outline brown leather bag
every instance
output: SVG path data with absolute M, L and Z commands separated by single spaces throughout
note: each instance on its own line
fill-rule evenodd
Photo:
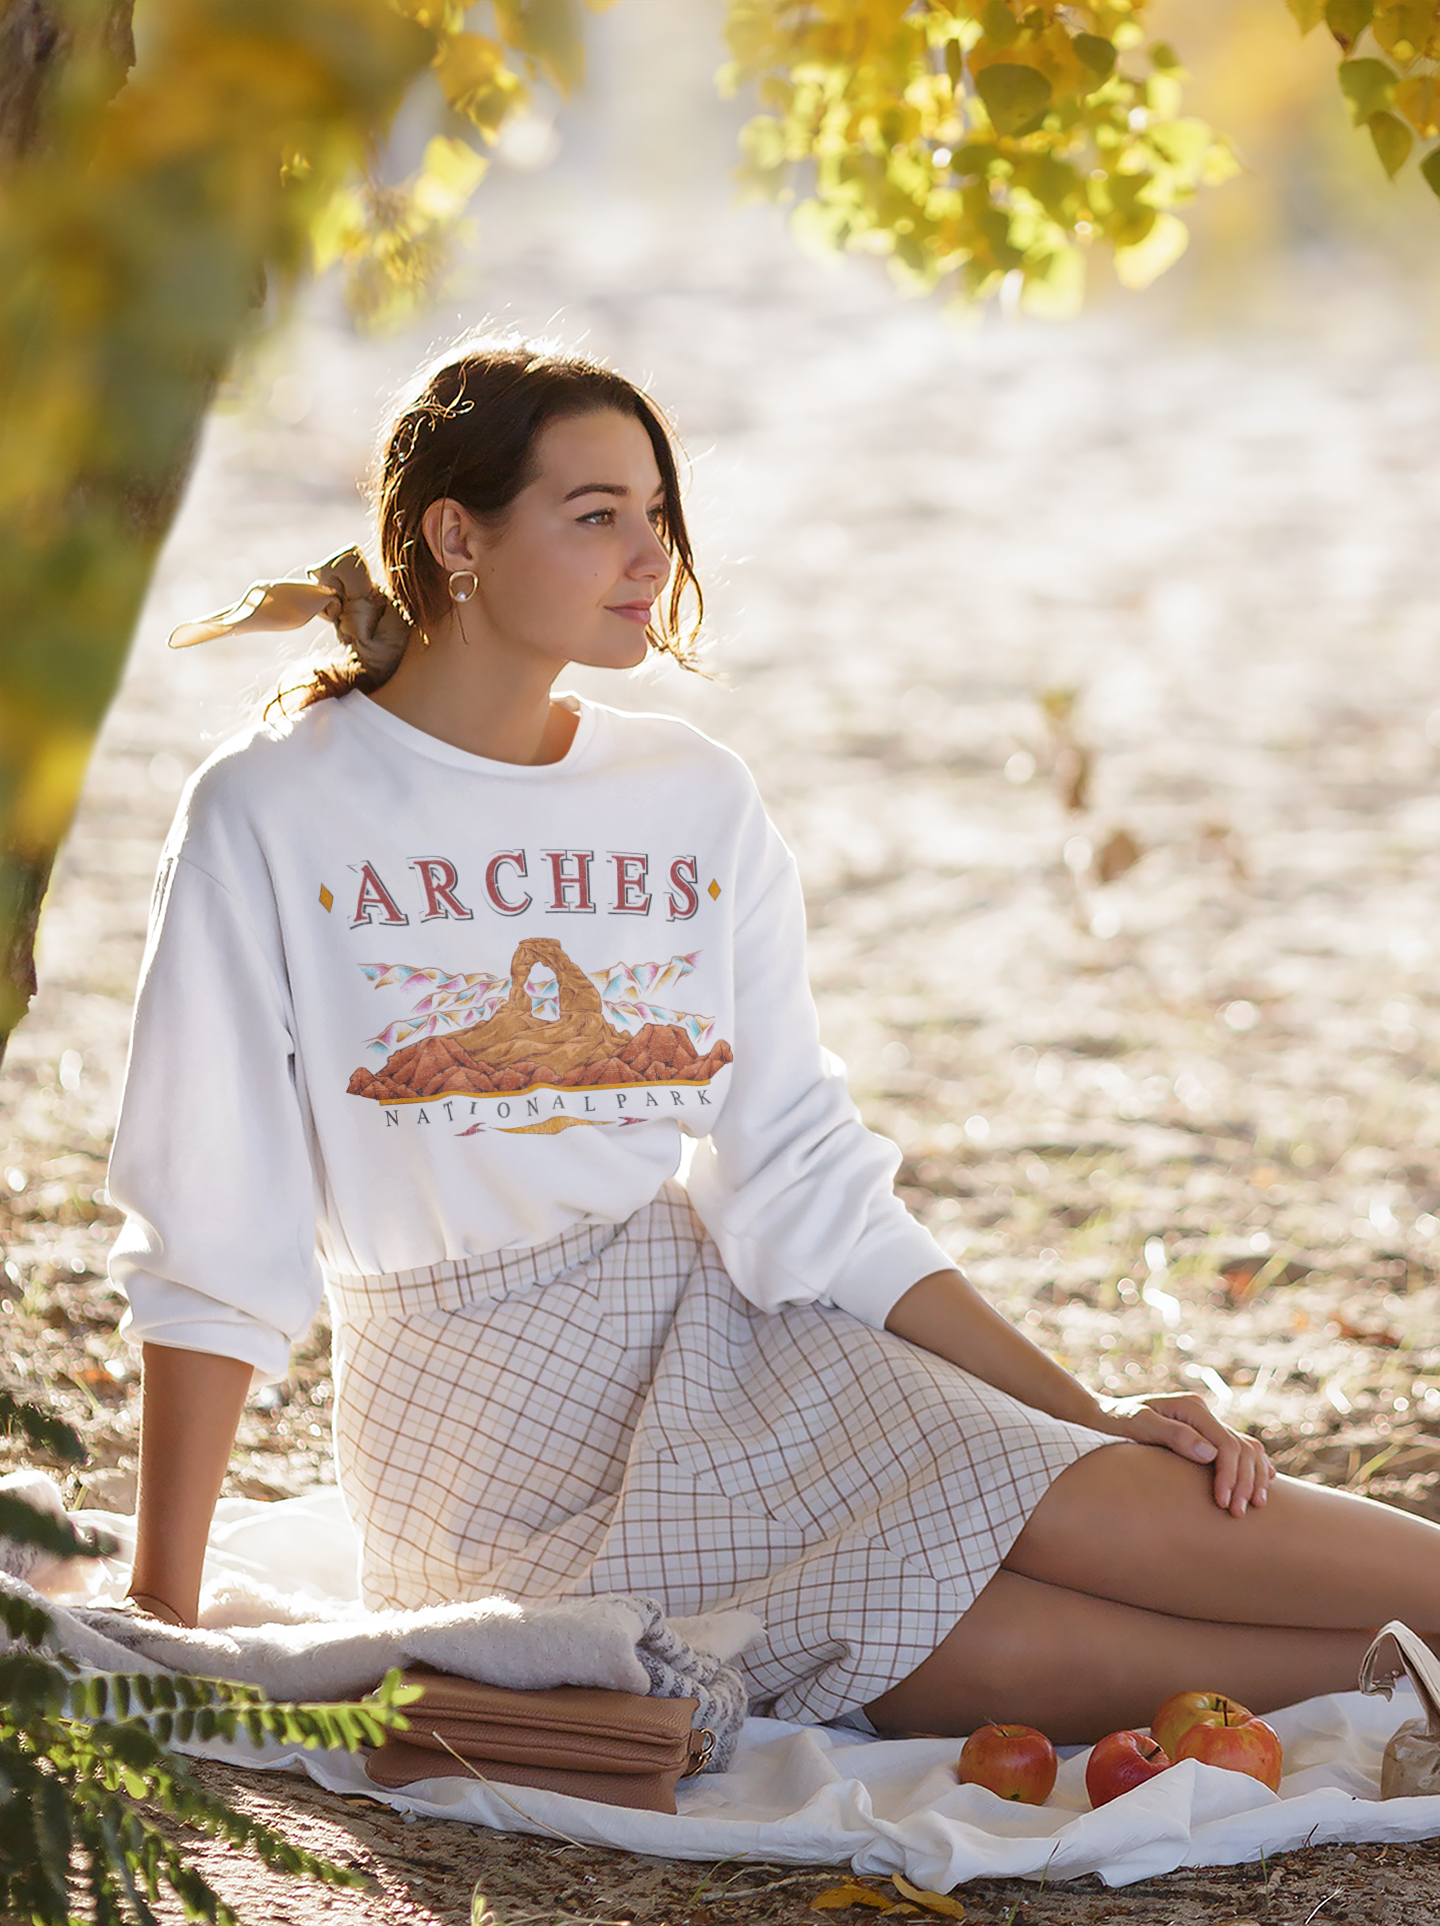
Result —
M 500 1688 L 418 1667 L 404 1672 L 404 1683 L 421 1687 L 422 1698 L 403 1707 L 409 1730 L 391 1737 L 366 1760 L 366 1773 L 375 1783 L 396 1788 L 429 1778 L 471 1776 L 510 1785 L 557 1791 L 612 1804 L 675 1814 L 677 1781 L 703 1770 L 714 1746 L 712 1733 L 691 1728 L 699 1702 L 696 1698 L 664 1699 L 606 1689 L 570 1687 L 530 1690 Z

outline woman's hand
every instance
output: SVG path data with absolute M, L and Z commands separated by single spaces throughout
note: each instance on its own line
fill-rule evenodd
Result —
M 1214 1494 L 1217 1505 L 1239 1518 L 1251 1505 L 1263 1505 L 1275 1473 L 1262 1447 L 1219 1421 L 1199 1394 L 1159 1395 L 1118 1400 L 1098 1399 L 990 1306 L 962 1274 L 949 1269 L 923 1277 L 894 1304 L 886 1319 L 886 1329 L 947 1359 L 1024 1404 L 1065 1421 L 1170 1450 L 1192 1462 L 1214 1465 Z
M 1263 1447 L 1255 1440 L 1237 1432 L 1217 1418 L 1201 1395 L 1189 1393 L 1151 1395 L 1118 1400 L 1101 1400 L 1110 1423 L 1105 1427 L 1132 1441 L 1163 1447 L 1194 1462 L 1214 1465 L 1213 1491 L 1216 1504 L 1238 1518 L 1251 1506 L 1263 1506 L 1276 1472 Z

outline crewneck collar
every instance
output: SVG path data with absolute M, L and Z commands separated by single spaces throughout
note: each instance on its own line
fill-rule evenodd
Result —
M 361 728 L 374 730 L 403 748 L 440 763 L 494 780 L 533 782 L 573 775 L 588 761 L 599 721 L 595 706 L 571 692 L 559 692 L 555 699 L 578 713 L 577 727 L 564 755 L 555 761 L 541 764 L 516 764 L 483 757 L 448 743 L 400 719 L 357 690 L 339 700 L 344 713 Z

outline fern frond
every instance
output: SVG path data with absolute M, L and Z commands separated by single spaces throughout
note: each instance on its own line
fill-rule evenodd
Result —
M 63 1558 L 93 1558 L 105 1556 L 116 1550 L 116 1541 L 105 1533 L 75 1526 L 68 1519 L 40 1509 L 16 1493 L 0 1491 L 0 1535 L 21 1545 L 34 1547 Z
M 8 1390 L 0 1387 L 0 1436 L 21 1435 L 38 1450 L 64 1463 L 79 1465 L 85 1461 L 88 1455 L 77 1433 L 69 1424 L 33 1404 L 19 1399 Z

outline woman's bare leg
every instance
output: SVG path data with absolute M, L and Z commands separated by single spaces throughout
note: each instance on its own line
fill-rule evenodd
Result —
M 999 1572 L 928 1660 L 866 1709 L 879 1730 L 965 1732 L 990 1719 L 1036 1724 L 1059 1742 L 1084 1742 L 1130 1724 L 1145 1725 L 1167 1695 L 1185 1689 L 1222 1690 L 1259 1713 L 1313 1694 L 1353 1688 L 1360 1658 L 1379 1624 L 1396 1616 L 1430 1637 L 1440 1631 L 1440 1528 L 1369 1500 L 1284 1478 L 1274 1481 L 1265 1504 L 1236 1519 L 1212 1502 L 1209 1472 L 1155 1447 L 1123 1443 L 1097 1449 L 1059 1475 L 1041 1500 Z
M 1370 1500 L 1281 1477 L 1271 1485 L 1266 1504 L 1237 1519 L 1213 1504 L 1208 1471 L 1155 1447 L 1123 1443 L 1096 1449 L 1056 1478 L 1012 1548 L 1005 1569 L 1049 1585 L 1171 1615 L 1222 1623 L 1330 1629 L 1376 1627 L 1390 1617 L 1400 1617 L 1424 1634 L 1440 1633 L 1440 1527 Z
M 1063 1589 L 1001 1569 L 938 1648 L 916 1671 L 865 1708 L 879 1731 L 965 1733 L 990 1720 L 1036 1725 L 1059 1743 L 1089 1743 L 1115 1728 L 1147 1726 L 1157 1707 L 1176 1690 L 1223 1690 L 1258 1713 L 1319 1693 L 1352 1688 L 1370 1632 L 1292 1630 L 1181 1619 Z

